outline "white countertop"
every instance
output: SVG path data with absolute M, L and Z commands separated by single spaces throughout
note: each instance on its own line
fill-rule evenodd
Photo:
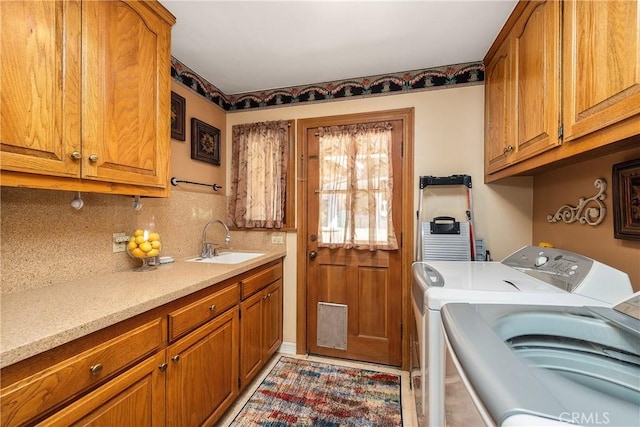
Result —
M 84 278 L 41 288 L 2 295 L 0 303 L 0 368 L 2 368 L 160 306 L 284 256 L 286 250 L 275 250 L 246 262 L 235 264 L 210 264 L 190 262 L 179 260 L 173 263 L 160 265 L 156 270 L 146 272 L 126 271 L 95 277 Z

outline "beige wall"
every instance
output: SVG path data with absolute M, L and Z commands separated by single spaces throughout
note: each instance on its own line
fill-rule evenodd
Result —
M 415 107 L 415 138 L 414 153 L 416 190 L 413 211 L 417 209 L 418 188 L 417 184 L 419 175 L 447 175 L 464 173 L 472 175 L 475 219 L 478 237 L 484 238 L 495 259 L 499 259 L 520 248 L 531 243 L 532 185 L 531 178 L 514 178 L 499 184 L 484 185 L 483 180 L 483 137 L 484 85 L 473 86 L 352 100 L 233 113 L 227 115 L 227 135 L 231 135 L 231 127 L 236 124 L 270 120 L 307 118 L 411 107 Z M 285 260 L 285 285 L 284 342 L 295 342 L 296 314 L 296 255 L 298 251 L 295 233 L 287 233 L 287 256 Z M 458 194 L 439 193 L 425 198 L 425 209 L 430 217 L 456 209 L 455 215 L 462 218 L 466 201 Z M 227 163 L 231 159 L 227 151 Z
M 226 173 L 227 163 L 221 160 L 221 166 L 216 166 L 200 161 L 191 159 L 191 118 L 196 118 L 219 129 L 221 133 L 221 159 L 224 159 L 227 150 L 224 143 L 226 136 L 226 112 L 205 99 L 182 84 L 172 80 L 172 90 L 186 99 L 185 124 L 185 141 L 171 139 L 171 176 L 179 179 L 210 184 L 216 183 L 224 187 L 217 193 L 226 195 L 228 191 L 226 183 Z M 213 191 L 205 187 L 184 184 L 180 184 L 180 188 L 186 191 L 209 194 Z
M 596 159 L 575 164 L 544 173 L 534 178 L 533 242 L 547 241 L 561 248 L 580 253 L 620 269 L 628 273 L 635 291 L 640 291 L 640 241 L 613 239 L 613 210 L 612 165 L 629 160 L 640 158 L 640 147 Z M 562 222 L 550 224 L 547 220 L 547 215 L 553 215 L 563 205 L 577 206 L 581 197 L 590 198 L 600 191 L 593 186 L 596 178 L 605 178 L 607 185 L 605 204 L 607 212 L 604 221 L 595 227 L 577 222 L 569 224 Z

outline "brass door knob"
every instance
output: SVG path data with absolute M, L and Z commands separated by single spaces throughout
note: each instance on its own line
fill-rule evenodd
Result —
M 88 158 L 90 162 L 94 162 L 94 163 L 98 161 L 98 155 L 96 154 L 90 154 Z
M 309 253 L 309 258 L 313 259 L 317 257 L 318 254 L 317 251 L 313 250 Z
M 75 160 L 80 160 L 82 156 L 81 155 L 80 151 L 74 151 L 70 153 L 70 157 Z

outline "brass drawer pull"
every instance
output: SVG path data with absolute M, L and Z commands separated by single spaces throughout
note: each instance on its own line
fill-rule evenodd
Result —
M 209 305 L 209 309 L 212 313 L 213 312 L 216 310 L 216 305 L 214 304 L 210 306 Z
M 175 363 L 177 363 L 180 359 L 180 355 L 176 355 L 172 357 L 171 360 Z
M 163 372 L 166 371 L 167 367 L 168 367 L 167 363 L 163 363 L 158 366 L 159 370 Z
M 96 365 L 92 365 L 89 369 L 92 376 L 99 376 L 103 369 L 103 365 L 101 364 L 97 364 Z

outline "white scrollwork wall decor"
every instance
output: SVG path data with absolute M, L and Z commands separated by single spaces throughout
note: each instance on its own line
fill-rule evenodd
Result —
M 549 223 L 553 223 L 561 221 L 568 223 L 572 223 L 578 221 L 583 224 L 587 224 L 593 226 L 600 224 L 604 220 L 606 213 L 606 208 L 603 202 L 606 198 L 605 190 L 607 186 L 606 182 L 603 178 L 599 178 L 594 181 L 594 186 L 600 189 L 596 195 L 586 199 L 581 196 L 576 207 L 565 205 L 561 206 L 555 214 L 546 216 Z

